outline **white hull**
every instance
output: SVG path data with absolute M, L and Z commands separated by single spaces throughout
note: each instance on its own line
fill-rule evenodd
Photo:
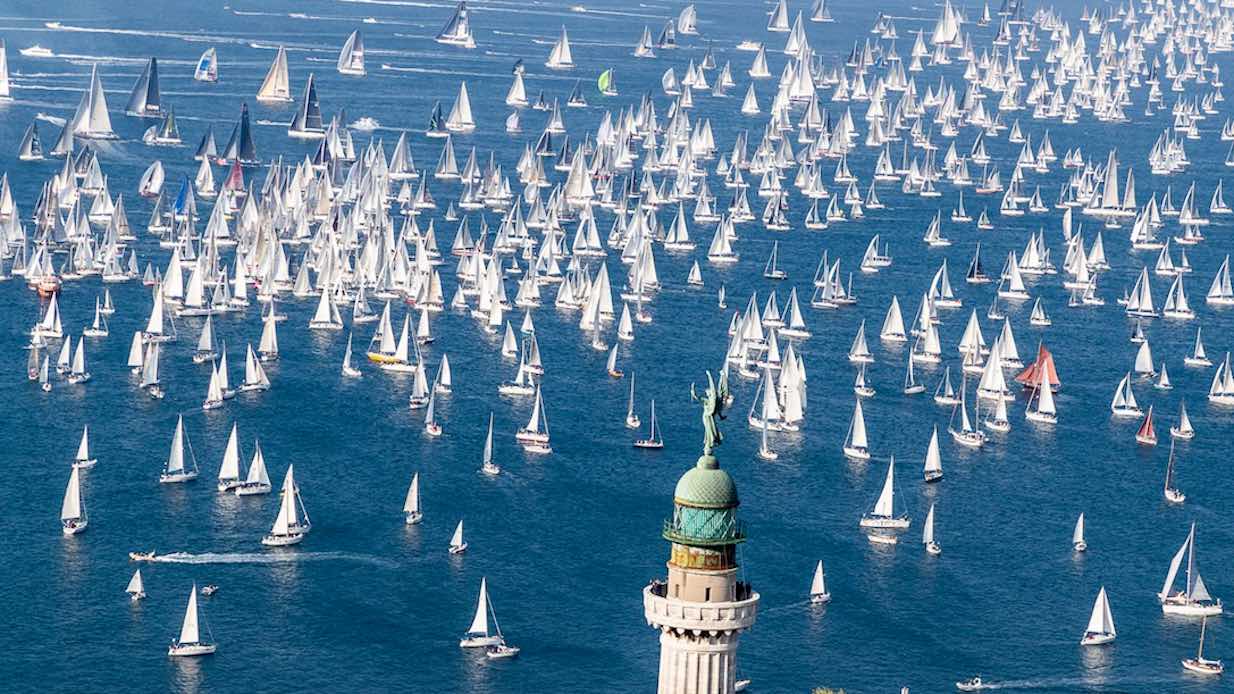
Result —
M 298 533 L 294 534 L 282 535 L 267 535 L 261 539 L 262 546 L 275 547 L 280 547 L 298 544 L 303 541 L 305 535 Z
M 1116 637 L 1114 634 L 1099 633 L 1086 633 L 1081 640 L 1081 645 L 1088 646 L 1107 644 L 1113 642 Z
M 69 536 L 84 532 L 88 526 L 88 520 L 84 519 L 72 521 L 62 521 L 62 531 L 64 535 Z
M 1183 602 L 1163 602 L 1161 606 L 1163 614 L 1191 617 L 1199 617 L 1219 615 L 1223 613 L 1223 606 L 1219 601 L 1211 604 L 1203 604 Z
M 462 648 L 486 648 L 492 646 L 496 646 L 502 644 L 502 638 L 499 636 L 490 636 L 486 635 L 482 636 L 467 637 L 460 640 L 458 645 Z
M 206 655 L 215 653 L 217 648 L 215 644 L 204 644 L 200 643 L 192 644 L 173 644 L 169 648 L 168 655 L 175 657 L 189 657 Z
M 193 471 L 185 471 L 176 473 L 164 473 L 160 475 L 159 481 L 164 484 L 175 483 L 181 483 L 193 480 L 197 478 L 199 472 Z
M 1209 659 L 1184 659 L 1181 663 L 1186 670 L 1199 674 L 1208 675 L 1219 675 L 1223 673 L 1224 667 L 1222 662 L 1218 660 L 1210 660 Z
M 845 446 L 843 450 L 845 456 L 851 459 L 859 461 L 865 461 L 870 459 L 870 454 L 867 448 L 861 448 L 849 446 Z

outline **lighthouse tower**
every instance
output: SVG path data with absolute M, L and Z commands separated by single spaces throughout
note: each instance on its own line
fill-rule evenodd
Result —
M 673 517 L 664 522 L 662 537 L 671 544 L 666 581 L 654 580 L 643 592 L 645 619 L 660 632 L 659 694 L 729 694 L 736 691 L 737 646 L 740 633 L 754 625 L 759 597 L 748 584 L 738 580 L 737 545 L 745 540 L 744 530 L 736 515 L 739 503 L 736 485 L 709 450 L 721 438 L 712 427 L 702 457 L 680 479 L 675 489 Z

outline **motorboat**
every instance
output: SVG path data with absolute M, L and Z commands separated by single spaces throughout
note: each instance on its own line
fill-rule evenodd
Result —
M 986 686 L 980 676 L 974 676 L 968 680 L 962 681 L 955 684 L 957 690 L 966 692 L 979 691 L 985 688 Z

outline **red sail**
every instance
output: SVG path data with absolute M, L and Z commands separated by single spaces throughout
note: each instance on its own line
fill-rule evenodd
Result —
M 1040 380 L 1040 371 L 1044 369 L 1048 380 L 1053 390 L 1058 390 L 1061 384 L 1056 371 L 1052 354 L 1042 343 L 1039 347 L 1036 361 L 1016 376 L 1015 380 L 1030 389 L 1036 389 Z
M 1147 444 L 1154 445 L 1158 442 L 1153 423 L 1153 412 L 1151 405 L 1136 435 L 1137 441 Z

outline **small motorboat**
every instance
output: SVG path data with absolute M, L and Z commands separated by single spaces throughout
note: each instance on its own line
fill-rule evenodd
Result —
M 204 596 L 209 597 L 213 595 L 218 591 L 219 587 L 214 584 L 207 584 L 200 589 L 201 594 Z
M 134 551 L 129 553 L 129 557 L 130 561 L 153 561 L 156 556 L 156 552 L 152 550 L 153 551 L 146 552 Z
M 974 676 L 968 680 L 959 682 L 956 682 L 956 689 L 960 691 L 978 691 L 985 688 L 981 676 Z
M 512 646 L 503 642 L 489 647 L 486 651 L 486 656 L 491 659 L 501 659 L 517 657 L 521 650 L 518 646 Z
M 53 51 L 38 44 L 35 44 L 26 48 L 20 49 L 20 54 L 27 57 L 54 57 Z

